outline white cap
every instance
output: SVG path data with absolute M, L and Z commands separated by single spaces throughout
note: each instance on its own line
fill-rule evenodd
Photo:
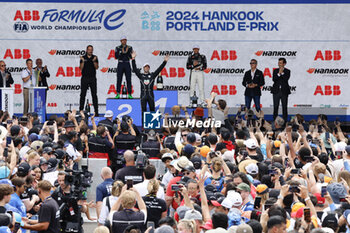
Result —
M 120 37 L 120 40 L 127 40 L 127 37 L 124 35 Z
M 248 165 L 245 167 L 245 169 L 247 172 L 248 173 L 252 175 L 258 174 L 258 166 L 254 163 L 252 163 Z
M 163 154 L 161 158 L 162 160 L 167 159 L 175 160 L 174 159 L 174 158 L 172 154 L 170 153 L 167 153 Z
M 113 117 L 113 111 L 109 110 L 108 109 L 105 113 L 104 117 L 106 118 Z
M 244 146 L 245 144 L 247 148 L 250 149 L 256 149 L 257 147 L 256 141 L 253 139 L 249 139 L 245 141 L 244 142 Z
M 200 49 L 200 48 L 198 44 L 194 44 L 196 45 L 193 45 L 192 49 L 196 49 L 194 48 Z
M 233 203 L 232 202 L 229 198 L 226 198 L 222 201 L 221 206 L 229 209 L 232 208 Z
M 235 150 L 229 151 L 228 149 L 222 156 L 223 160 L 228 160 L 233 163 L 234 163 L 234 156 Z
M 23 159 L 25 155 L 31 148 L 28 146 L 24 146 L 20 149 L 19 154 L 20 158 Z
M 232 206 L 237 207 L 241 205 L 242 205 L 243 202 L 242 199 L 241 195 L 237 192 L 231 192 L 227 194 L 227 199 L 228 197 L 231 201 L 232 202 Z
M 335 151 L 345 151 L 345 147 L 348 145 L 344 142 L 338 142 L 334 144 Z
M 143 66 L 143 67 L 148 66 L 150 67 L 149 63 L 145 63 Z

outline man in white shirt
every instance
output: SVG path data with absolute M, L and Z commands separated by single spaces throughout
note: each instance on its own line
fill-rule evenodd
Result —
M 70 158 L 71 159 L 74 161 L 73 169 L 76 170 L 78 170 L 78 163 L 81 159 L 82 158 L 82 154 L 77 150 L 76 149 L 73 144 L 78 140 L 78 135 L 76 131 L 72 131 L 68 133 L 68 141 L 65 142 L 65 146 L 66 152 Z
M 28 113 L 29 105 L 29 89 L 31 86 L 35 86 L 37 82 L 35 75 L 33 75 L 33 63 L 31 59 L 27 59 L 26 62 L 26 69 L 23 70 L 21 75 L 23 83 L 23 92 L 24 102 L 23 106 L 24 106 L 23 110 L 23 114 L 27 114 Z
M 147 195 L 148 193 L 147 187 L 149 182 L 151 179 L 155 179 L 156 171 L 156 169 L 154 165 L 150 164 L 143 170 L 144 181 L 133 186 L 138 191 L 141 196 L 142 197 Z M 164 189 L 160 187 L 157 193 L 157 198 L 159 198 L 165 200 Z

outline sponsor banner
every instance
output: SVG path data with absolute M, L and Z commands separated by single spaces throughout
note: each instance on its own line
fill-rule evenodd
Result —
M 257 6 L 252 4 L 131 4 L 98 4 L 62 3 L 58 4 L 46 3 L 27 3 L 3 2 L 2 6 L 0 31 L 6 31 L 1 37 L 0 59 L 4 60 L 14 79 L 14 113 L 23 112 L 23 98 L 21 73 L 25 66 L 26 59 L 42 58 L 50 73 L 46 104 L 47 113 L 52 114 L 79 107 L 81 72 L 79 68 L 80 56 L 84 56 L 87 45 L 92 44 L 100 62 L 97 72 L 97 91 L 102 113 L 107 99 L 116 96 L 116 81 L 117 63 L 114 52 L 115 47 L 120 44 L 119 39 L 122 35 L 127 35 L 128 43 L 137 51 L 136 64 L 139 69 L 146 62 L 150 64 L 151 71 L 156 70 L 167 54 L 171 55 L 169 62 L 161 72 L 163 77 L 165 90 L 178 91 L 178 103 L 189 105 L 189 71 L 186 67 L 187 58 L 192 52 L 193 45 L 199 44 L 201 53 L 206 55 L 208 65 L 204 73 L 204 91 L 206 98 L 213 91 L 228 102 L 228 107 L 235 107 L 244 102 L 244 88 L 242 84 L 244 73 L 250 69 L 249 61 L 255 58 L 258 62 L 258 67 L 264 74 L 266 84 L 262 89 L 261 103 L 264 108 L 272 105 L 271 87 L 273 70 L 278 67 L 278 57 L 287 58 L 287 68 L 291 70 L 290 84 L 292 93 L 289 99 L 289 106 L 297 109 L 299 105 L 312 106 L 319 106 L 323 105 L 338 106 L 350 97 L 350 93 L 345 90 L 349 85 L 350 28 L 345 23 L 350 12 L 350 4 L 335 4 L 327 5 L 327 12 L 322 4 L 270 4 Z M 140 83 L 137 77 L 132 73 L 133 96 L 137 98 L 140 94 Z M 323 30 L 315 30 L 315 22 L 321 26 Z M 86 97 L 92 102 L 90 89 Z M 300 20 L 295 20 L 296 14 Z
M 36 112 L 41 122 L 44 122 L 46 118 L 46 88 L 35 88 L 33 89 L 34 95 L 34 112 Z

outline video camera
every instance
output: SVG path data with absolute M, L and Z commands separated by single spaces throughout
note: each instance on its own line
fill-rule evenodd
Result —
M 88 171 L 88 170 L 87 166 L 82 166 L 82 171 L 68 170 L 65 171 L 72 174 L 70 175 L 66 175 L 65 178 L 65 183 L 66 185 L 70 185 L 72 189 L 72 198 L 76 200 L 86 200 L 87 198 L 87 188 L 91 186 L 93 173 Z

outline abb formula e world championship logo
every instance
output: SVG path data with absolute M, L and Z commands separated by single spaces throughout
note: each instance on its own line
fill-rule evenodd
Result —
M 345 68 L 310 68 L 306 71 L 310 74 L 315 74 L 337 76 L 348 76 L 349 72 L 349 69 Z
M 104 29 L 109 31 L 119 29 L 124 23 L 122 19 L 126 13 L 125 8 L 110 12 L 105 10 L 85 9 L 49 9 L 41 11 L 23 9 L 25 10 L 16 10 L 13 20 L 15 22 L 13 27 L 15 32 L 27 32 L 28 30 L 47 31 L 96 31 Z
M 260 50 L 254 53 L 256 54 L 254 55 L 259 56 L 276 57 L 296 57 L 297 53 L 297 51 L 266 51 Z

